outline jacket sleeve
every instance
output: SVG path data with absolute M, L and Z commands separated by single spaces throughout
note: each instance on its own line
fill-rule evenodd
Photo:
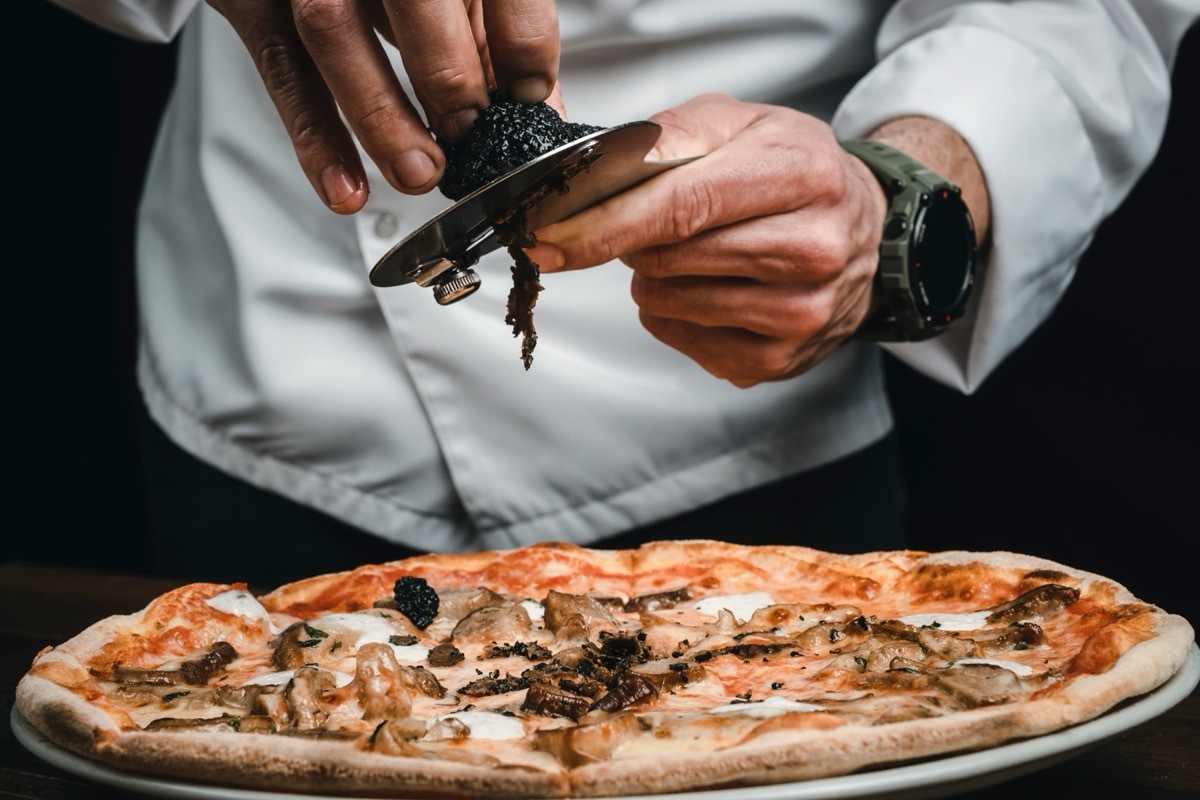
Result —
M 885 345 L 900 359 L 939 381 L 969 394 L 1051 313 L 1073 276 L 1077 264 L 1103 219 L 1117 208 L 1153 160 L 1166 127 L 1174 60 L 1181 39 L 1200 14 L 1200 0 L 1062 0 L 1058 2 L 956 2 L 952 0 L 902 0 L 888 13 L 876 39 L 878 65 L 847 95 L 832 121 L 839 138 L 860 137 L 887 119 L 908 114 L 937 118 L 956 129 L 971 146 L 986 176 L 991 204 L 991 239 L 965 319 L 937 338 L 926 342 Z
M 201 0 L 50 0 L 55 4 L 99 26 L 121 35 L 150 42 L 168 42 L 173 38 Z

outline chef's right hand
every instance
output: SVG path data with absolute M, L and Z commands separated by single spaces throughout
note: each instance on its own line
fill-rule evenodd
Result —
M 293 143 L 302 168 L 324 203 L 337 213 L 350 214 L 362 208 L 368 196 L 367 178 L 350 130 L 394 189 L 413 195 L 435 188 L 444 167 L 444 156 L 430 133 L 452 140 L 461 139 L 488 101 L 489 88 L 498 88 L 506 97 L 527 102 L 547 100 L 557 80 L 559 40 L 555 0 L 207 0 L 235 29 L 251 55 Z M 375 32 L 397 46 L 417 97 L 407 97 Z M 414 99 L 429 121 L 428 129 L 417 109 Z

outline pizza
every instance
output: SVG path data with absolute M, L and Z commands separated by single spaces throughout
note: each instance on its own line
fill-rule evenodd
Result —
M 380 797 L 588 797 L 650 794 L 804 781 L 993 747 L 1082 723 L 1161 685 L 1185 663 L 1195 634 L 1186 620 L 1140 600 L 1115 581 L 1039 558 L 1004 552 L 885 552 L 838 554 L 791 546 L 746 546 L 702 540 L 657 542 L 627 551 L 549 544 L 500 551 L 428 555 L 313 577 L 256 596 L 242 584 L 191 583 L 167 592 L 136 613 L 106 618 L 37 656 L 15 691 L 18 712 L 55 745 L 123 771 L 227 787 Z

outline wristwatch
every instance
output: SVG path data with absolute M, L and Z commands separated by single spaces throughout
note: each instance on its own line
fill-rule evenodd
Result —
M 882 237 L 874 291 L 882 304 L 856 331 L 856 338 L 878 341 L 918 341 L 928 339 L 947 329 L 953 321 L 962 316 L 974 280 L 976 257 L 974 224 L 958 187 L 903 153 L 878 142 L 867 140 L 842 141 L 842 147 L 862 160 L 880 180 L 889 204 Z

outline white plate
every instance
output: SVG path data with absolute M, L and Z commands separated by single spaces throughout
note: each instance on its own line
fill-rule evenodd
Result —
M 1158 689 L 1094 720 L 1058 732 L 982 751 L 853 775 L 766 786 L 657 795 L 670 800 L 829 800 L 864 797 L 895 799 L 908 798 L 927 800 L 991 785 L 1050 766 L 1163 713 L 1189 695 L 1200 682 L 1200 647 L 1194 644 L 1182 668 Z M 15 737 L 36 756 L 67 772 L 130 794 L 173 800 L 351 800 L 327 795 L 308 795 L 216 787 L 149 777 L 119 771 L 69 752 L 46 739 L 13 708 L 11 722 Z M 607 798 L 607 800 L 648 800 L 648 796 Z

